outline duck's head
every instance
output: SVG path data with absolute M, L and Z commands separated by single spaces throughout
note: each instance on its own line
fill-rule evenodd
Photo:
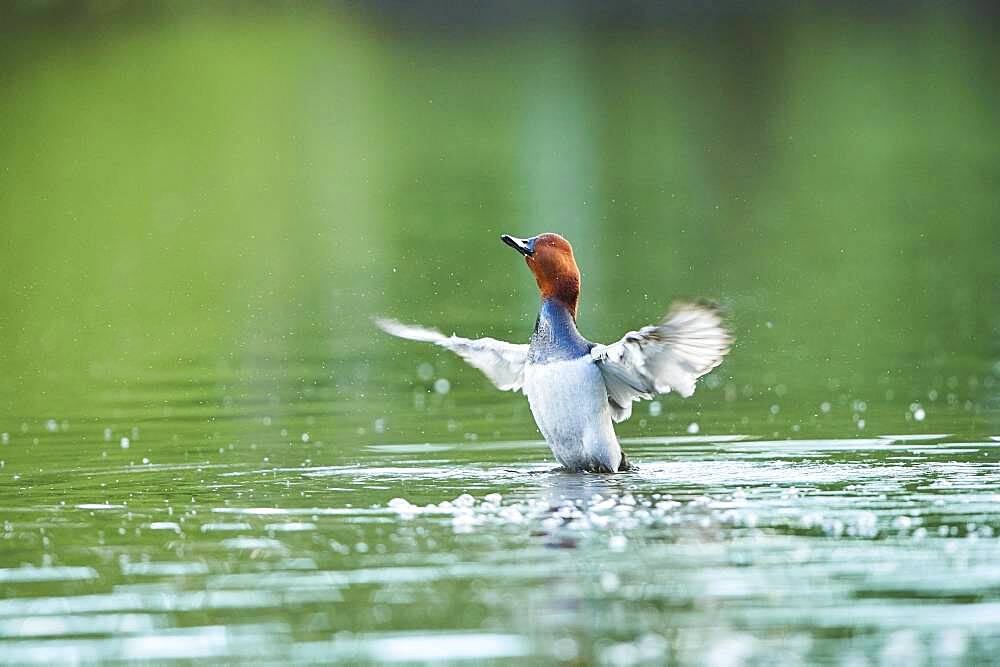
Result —
M 556 233 L 545 233 L 534 237 L 523 239 L 504 234 L 500 237 L 502 241 L 524 255 L 527 265 L 534 275 L 543 299 L 555 299 L 565 304 L 575 319 L 580 287 L 580 273 L 573 255 L 572 247 L 566 239 Z

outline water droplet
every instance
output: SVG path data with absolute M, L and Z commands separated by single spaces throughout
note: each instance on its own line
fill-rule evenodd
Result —
M 508 506 L 499 511 L 498 516 L 503 520 L 510 523 L 515 523 L 515 524 L 523 522 L 525 518 L 521 511 L 515 507 Z
M 576 641 L 570 637 L 562 637 L 554 641 L 551 648 L 553 656 L 558 660 L 565 662 L 571 661 L 578 657 L 579 650 Z
M 441 395 L 449 394 L 450 388 L 450 382 L 445 378 L 438 378 L 434 383 L 434 388 L 435 392 Z
M 410 509 L 414 507 L 410 502 L 403 498 L 398 497 L 394 497 L 388 501 L 387 506 L 392 509 L 399 510 L 406 510 Z
M 417 375 L 419 379 L 425 382 L 430 381 L 434 374 L 434 368 L 432 364 L 426 362 L 420 364 L 417 369 Z

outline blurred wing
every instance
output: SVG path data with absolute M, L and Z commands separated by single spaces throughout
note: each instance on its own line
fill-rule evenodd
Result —
M 514 344 L 490 338 L 470 339 L 453 336 L 448 337 L 435 330 L 415 325 L 407 325 L 391 319 L 379 318 L 375 322 L 381 329 L 390 334 L 401 338 L 435 344 L 456 353 L 468 363 L 480 370 L 501 390 L 521 390 L 524 380 L 524 371 L 528 350 L 528 344 Z
M 733 341 L 716 306 L 707 304 L 675 303 L 660 324 L 627 333 L 621 340 L 609 345 L 596 345 L 591 352 L 591 356 L 600 368 L 607 388 L 614 421 L 619 422 L 630 417 L 632 401 L 652 398 L 655 394 L 675 391 L 686 398 L 694 392 L 696 380 L 718 366 L 728 352 Z

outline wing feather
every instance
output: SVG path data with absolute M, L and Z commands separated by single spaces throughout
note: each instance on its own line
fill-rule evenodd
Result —
M 717 307 L 706 303 L 683 303 L 675 303 L 660 324 L 629 332 L 620 340 L 609 345 L 596 345 L 590 353 L 601 370 L 606 384 L 614 420 L 620 422 L 631 416 L 631 402 L 651 398 L 656 394 L 674 391 L 687 398 L 694 392 L 696 380 L 719 365 L 731 347 L 733 340 Z
M 387 318 L 379 318 L 374 321 L 383 331 L 398 337 L 415 341 L 432 343 L 456 353 L 468 363 L 483 372 L 499 389 L 517 391 L 523 387 L 524 379 L 524 371 L 528 350 L 528 344 L 515 344 L 490 338 L 471 339 L 454 336 L 446 336 L 436 330 L 416 325 L 409 325 Z

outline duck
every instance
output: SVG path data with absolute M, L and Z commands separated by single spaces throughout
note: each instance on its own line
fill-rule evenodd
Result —
M 537 282 L 541 305 L 529 343 L 513 343 L 488 337 L 475 339 L 445 335 L 437 330 L 382 317 L 374 321 L 384 332 L 400 338 L 437 345 L 452 352 L 483 373 L 499 390 L 524 392 L 537 427 L 561 467 L 570 472 L 612 473 L 636 470 L 620 446 L 613 424 L 629 419 L 634 402 L 673 392 L 687 398 L 694 393 L 697 380 L 720 365 L 735 341 L 717 304 L 704 300 L 674 302 L 660 322 L 631 331 L 615 342 L 606 345 L 589 341 L 576 328 L 581 277 L 570 242 L 558 234 L 549 232 L 524 239 L 503 233 L 499 239 L 520 254 Z

